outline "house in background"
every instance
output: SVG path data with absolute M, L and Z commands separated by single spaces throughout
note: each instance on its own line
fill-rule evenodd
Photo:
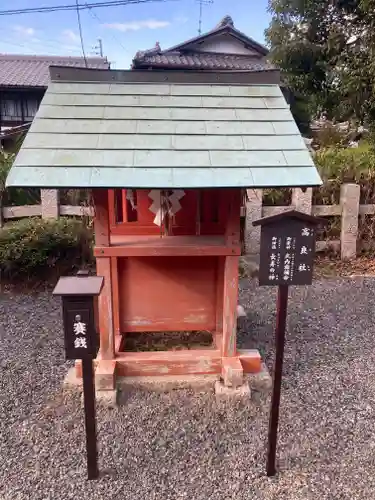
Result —
M 268 61 L 269 50 L 265 47 L 235 28 L 233 20 L 230 16 L 225 16 L 213 30 L 165 50 L 162 50 L 158 42 L 152 50 L 138 51 L 133 60 L 132 69 L 158 71 L 169 70 L 186 72 L 190 71 L 238 73 L 258 73 L 273 72 L 277 68 Z M 241 239 L 243 246 L 245 237 L 245 211 L 243 207 L 241 222 Z M 286 100 L 289 105 L 291 96 L 286 86 L 281 82 L 280 87 Z
M 143 51 L 138 51 L 133 60 L 132 68 L 139 70 L 180 70 L 236 72 L 261 72 L 275 70 L 275 66 L 268 61 L 269 50 L 265 47 L 235 28 L 233 20 L 229 15 L 224 17 L 214 29 L 206 33 L 165 50 L 161 49 L 160 44 L 157 42 L 154 48 Z M 281 80 L 280 87 L 286 100 L 290 104 L 293 97 L 288 89 Z
M 78 57 L 0 54 L 0 139 L 4 140 L 7 137 L 11 136 L 28 127 L 35 115 L 49 82 L 49 67 L 54 65 L 61 66 L 86 67 L 84 58 Z M 94 57 L 86 59 L 88 67 L 98 69 L 109 69 L 109 63 L 106 58 Z
M 233 20 L 230 16 L 225 16 L 222 20 L 213 30 L 163 51 L 158 42 L 153 49 L 137 52 L 133 60 L 132 69 L 166 70 L 193 70 L 237 72 L 253 72 L 275 70 L 274 66 L 267 61 L 268 49 L 243 33 L 235 28 Z

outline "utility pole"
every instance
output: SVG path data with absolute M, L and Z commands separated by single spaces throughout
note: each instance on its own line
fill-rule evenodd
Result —
M 103 46 L 102 39 L 99 38 L 98 41 L 98 45 L 92 48 L 94 48 L 94 50 L 99 51 L 95 53 L 98 55 L 100 55 L 100 57 L 103 57 Z
M 199 21 L 198 34 L 201 35 L 202 33 L 202 27 L 203 9 L 203 5 L 209 5 L 213 3 L 213 0 L 197 0 L 199 4 Z

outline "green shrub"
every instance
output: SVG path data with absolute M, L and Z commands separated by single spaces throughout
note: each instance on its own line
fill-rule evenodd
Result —
M 14 206 L 33 205 L 41 203 L 40 188 L 9 188 L 5 191 L 4 195 L 3 206 Z
M 92 232 L 79 219 L 65 218 L 45 220 L 37 218 L 29 218 L 6 224 L 0 231 L 0 269 L 4 278 L 39 278 L 44 279 L 49 276 L 53 276 L 73 271 L 79 266 L 86 265 L 92 263 Z
M 263 190 L 263 206 L 287 206 L 291 204 L 292 198 L 292 188 L 277 188 L 279 189 L 272 188 L 268 188 Z
M 72 205 L 77 206 L 86 205 L 90 204 L 91 193 L 90 190 L 84 189 L 61 189 L 60 192 L 60 203 L 63 205 Z
M 346 148 L 336 147 L 324 148 L 318 151 L 314 155 L 314 159 L 322 179 L 323 185 L 313 189 L 313 204 L 320 205 L 340 204 L 340 191 L 342 183 L 355 183 L 360 185 L 361 191 L 361 198 L 360 202 L 363 204 L 375 204 L 375 150 L 369 144 L 363 144 L 356 148 Z M 289 205 L 291 202 L 291 189 L 281 188 L 277 189 L 273 188 L 263 190 L 263 201 L 264 205 L 278 206 L 279 205 Z
M 356 183 L 360 185 L 361 189 L 361 203 L 368 204 L 375 203 L 375 150 L 368 145 L 365 144 L 357 148 L 329 148 L 318 151 L 315 155 L 314 159 L 320 173 L 324 185 L 319 188 L 314 189 L 313 204 L 338 204 L 340 200 L 340 188 L 343 183 Z
M 348 144 L 349 140 L 349 130 L 345 131 L 340 130 L 331 123 L 329 122 L 322 127 L 314 134 L 315 141 L 319 146 L 320 148 L 337 147 L 343 147 Z
M 322 186 L 313 189 L 313 205 L 332 205 L 339 204 L 341 187 L 345 183 L 354 183 L 360 185 L 360 204 L 375 204 L 375 148 L 367 143 L 363 143 L 357 148 L 329 147 L 321 149 L 314 154 L 314 160 L 323 181 Z M 359 234 L 360 248 L 365 248 L 367 252 L 371 251 L 375 252 L 375 217 L 371 215 L 361 215 L 359 221 Z M 263 204 L 272 206 L 289 205 L 291 201 L 291 190 L 284 189 L 268 189 L 263 191 Z M 336 239 L 340 238 L 341 217 L 328 217 L 328 225 L 319 231 L 319 239 Z

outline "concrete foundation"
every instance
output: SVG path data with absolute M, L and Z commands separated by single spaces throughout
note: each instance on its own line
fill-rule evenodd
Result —
M 248 381 L 238 387 L 227 387 L 220 381 L 215 381 L 215 395 L 217 400 L 229 399 L 242 400 L 250 400 L 251 396 L 251 391 Z
M 110 408 L 114 408 L 117 406 L 118 398 L 118 390 L 116 389 L 114 390 L 103 390 L 105 391 L 97 390 L 96 393 L 96 402 Z
M 109 390 L 100 390 L 101 388 L 96 385 L 96 397 L 98 402 L 112 408 L 118 401 L 118 392 L 138 389 L 159 392 L 164 392 L 179 389 L 184 389 L 188 388 L 200 392 L 209 392 L 214 389 L 215 394 L 217 398 L 230 398 L 241 399 L 246 398 L 250 399 L 252 391 L 264 393 L 270 392 L 272 385 L 272 379 L 266 366 L 262 362 L 262 371 L 256 374 L 246 374 L 244 378 L 245 382 L 238 387 L 225 387 L 218 375 L 182 376 L 118 377 L 116 380 L 116 388 Z M 77 377 L 75 367 L 69 369 L 64 381 L 64 387 L 71 388 L 78 388 L 82 389 L 82 379 Z
M 199 391 L 211 391 L 215 383 L 219 379 L 218 375 L 202 375 L 198 376 L 194 375 L 188 376 L 170 376 L 166 375 L 157 377 L 153 376 L 147 377 L 119 377 L 117 380 L 117 387 L 124 390 L 131 389 L 144 389 L 157 392 L 164 392 L 177 389 L 191 389 Z
M 255 374 L 246 374 L 246 378 L 252 390 L 264 393 L 268 393 L 271 391 L 273 382 L 270 374 L 266 365 L 263 363 L 261 363 L 262 368 L 260 372 Z

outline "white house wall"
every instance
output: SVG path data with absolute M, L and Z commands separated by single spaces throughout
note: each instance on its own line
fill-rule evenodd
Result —
M 202 43 L 192 45 L 189 49 L 199 52 L 226 53 L 231 54 L 235 54 L 249 56 L 260 56 L 260 54 L 254 50 L 249 49 L 244 46 L 241 42 L 228 35 L 222 35 L 215 38 L 211 38 L 207 40 Z

